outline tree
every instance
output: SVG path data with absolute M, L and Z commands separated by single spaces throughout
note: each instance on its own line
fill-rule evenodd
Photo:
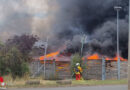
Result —
M 74 69 L 76 67 L 76 63 L 80 63 L 80 66 L 82 67 L 83 70 L 86 68 L 86 65 L 83 63 L 82 58 L 79 53 L 77 53 L 73 55 L 72 60 L 71 60 L 71 73 L 72 73 L 72 76 L 74 74 Z M 72 77 L 73 77 L 73 76 Z
M 26 72 L 24 71 L 23 73 L 23 68 L 24 68 L 23 64 L 25 60 L 23 60 L 23 57 L 21 53 L 17 48 L 13 47 L 12 50 L 11 48 L 7 54 L 7 56 L 9 56 L 8 60 L 7 58 L 8 62 L 9 65 L 8 65 L 11 70 L 11 73 L 14 79 L 16 76 L 24 76 L 22 75 Z
M 73 71 L 75 67 L 76 63 L 80 63 L 81 58 L 79 54 L 77 53 L 72 56 L 71 67 L 71 72 L 74 73 Z
M 29 69 L 27 61 L 26 63 L 25 61 L 23 57 L 24 57 L 22 54 L 16 47 L 13 47 L 8 50 L 9 51 L 4 52 L 5 50 L 5 48 L 0 51 L 0 73 L 3 75 L 11 74 L 14 80 L 17 76 L 22 77 L 25 73 L 29 72 Z
M 38 37 L 33 35 L 30 35 L 24 34 L 20 36 L 17 36 L 17 35 L 5 42 L 7 43 L 3 44 L 0 41 L 0 73 L 3 75 L 11 74 L 14 80 L 17 76 L 21 77 L 28 72 L 29 72 L 29 66 L 28 64 L 31 59 L 32 61 L 32 57 L 30 57 L 30 53 L 32 50 L 33 46 L 38 39 Z
M 20 36 L 17 36 L 17 35 L 13 37 L 13 38 L 8 40 L 6 43 L 7 46 L 11 47 L 15 46 L 19 49 L 22 54 L 27 55 L 29 54 L 32 49 L 32 48 L 36 41 L 38 41 L 38 37 L 33 35 L 30 35 L 24 34 Z

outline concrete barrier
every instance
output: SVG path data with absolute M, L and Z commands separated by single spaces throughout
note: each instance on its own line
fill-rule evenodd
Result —
M 29 80 L 31 81 L 26 81 L 26 83 L 24 84 L 29 85 L 39 85 L 40 83 L 40 81 Z
M 57 80 L 56 83 L 58 84 L 65 85 L 72 84 L 72 80 Z

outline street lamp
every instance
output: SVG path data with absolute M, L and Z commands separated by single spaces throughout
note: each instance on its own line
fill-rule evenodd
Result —
M 129 39 L 128 44 L 129 42 L 128 49 L 128 90 L 130 90 L 130 0 L 129 1 Z
M 116 10 L 117 14 L 117 54 L 118 62 L 117 60 L 118 68 L 117 66 L 118 70 L 118 80 L 120 80 L 120 64 L 119 51 L 119 11 L 123 8 L 119 6 L 115 6 L 114 9 Z

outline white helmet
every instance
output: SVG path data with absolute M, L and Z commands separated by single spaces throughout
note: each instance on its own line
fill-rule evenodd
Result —
M 76 66 L 79 66 L 81 64 L 77 63 L 76 62 Z

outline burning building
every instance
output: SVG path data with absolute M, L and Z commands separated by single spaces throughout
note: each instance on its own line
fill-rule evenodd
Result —
M 88 58 L 84 55 L 92 55 L 92 56 L 89 57 L 90 60 L 93 55 L 95 53 L 99 54 L 94 58 L 98 59 L 102 57 L 102 56 L 106 56 L 106 60 L 109 61 L 117 61 L 116 54 L 116 13 L 113 7 L 117 5 L 121 6 L 123 8 L 120 12 L 119 23 L 120 28 L 119 26 L 120 31 L 119 32 L 120 36 L 119 40 L 120 46 L 120 52 L 121 60 L 123 61 L 127 61 L 123 58 L 127 58 L 128 54 L 128 0 L 82 0 L 84 1 L 78 0 L 28 0 L 15 0 L 11 1 L 9 0 L 5 2 L 4 0 L 1 0 L 0 3 L 1 8 L 0 11 L 2 13 L 0 17 L 1 18 L 0 27 L 1 25 L 0 31 L 1 35 L 0 38 L 4 41 L 14 35 L 20 35 L 24 33 L 28 33 L 31 34 L 36 35 L 41 38 L 39 39 L 45 40 L 46 37 L 49 36 L 49 49 L 48 53 L 51 52 L 55 51 L 61 47 L 66 44 L 66 51 L 71 54 L 78 53 L 80 52 L 81 44 L 81 38 L 83 34 L 87 35 L 86 43 L 84 44 L 83 53 L 84 58 L 82 59 L 86 59 Z M 57 52 L 46 56 L 47 58 L 45 59 L 51 60 L 55 59 L 57 61 L 70 61 L 69 57 L 62 55 L 62 56 Z M 43 61 L 44 57 L 43 55 L 40 60 Z
M 103 73 L 102 74 L 102 69 L 105 69 L 105 73 L 106 79 L 116 79 L 117 77 L 117 56 L 112 58 L 110 57 L 104 56 L 104 57 L 96 53 L 95 54 L 86 56 L 83 57 L 82 60 L 83 63 L 82 64 L 84 68 L 83 70 L 83 74 L 82 74 L 85 80 L 86 79 L 102 79 Z M 42 56 L 39 58 L 40 62 L 43 66 L 44 62 L 45 59 L 47 69 L 46 72 L 46 73 L 48 77 L 47 79 L 49 79 L 49 75 L 51 78 L 52 74 L 55 75 L 57 75 L 58 78 L 56 79 L 63 79 L 70 78 L 68 79 L 72 78 L 71 68 L 72 62 L 71 54 L 66 54 L 62 52 L 62 53 L 59 51 L 55 52 L 53 52 L 49 54 L 45 55 L 47 56 Z M 121 64 L 121 78 L 127 78 L 127 69 L 126 65 L 127 67 L 127 62 L 128 60 L 123 58 L 123 57 L 120 56 Z M 105 65 L 103 65 L 103 58 L 105 61 Z M 51 73 L 51 77 L 50 75 Z

